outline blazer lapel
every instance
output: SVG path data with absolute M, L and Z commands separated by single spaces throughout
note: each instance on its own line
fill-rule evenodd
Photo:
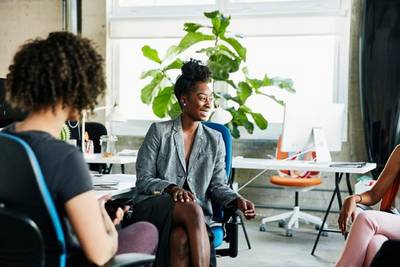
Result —
M 174 120 L 174 125 L 173 127 L 175 132 L 173 135 L 175 145 L 178 156 L 183 169 L 185 172 L 186 174 L 186 166 L 184 154 L 183 139 L 183 135 L 181 123 L 181 117 L 179 116 L 178 118 Z
M 192 145 L 192 148 L 189 160 L 189 168 L 188 173 L 190 173 L 190 171 L 195 164 L 194 163 L 197 158 L 200 151 L 204 144 L 203 135 L 203 127 L 202 123 L 199 123 L 198 129 L 197 129 L 194 141 Z

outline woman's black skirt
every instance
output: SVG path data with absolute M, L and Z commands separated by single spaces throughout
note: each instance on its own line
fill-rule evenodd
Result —
M 166 267 L 170 266 L 170 250 L 169 241 L 172 228 L 172 214 L 175 204 L 171 196 L 167 194 L 163 195 L 155 196 L 142 201 L 134 205 L 132 215 L 129 221 L 122 221 L 122 227 L 123 227 L 139 221 L 146 221 L 151 223 L 158 228 L 159 235 L 159 240 L 155 263 L 153 266 L 158 267 Z M 210 256 L 210 266 L 215 267 L 216 263 L 215 250 L 213 244 L 213 235 L 209 226 L 207 224 L 207 229 L 209 234 L 211 251 Z

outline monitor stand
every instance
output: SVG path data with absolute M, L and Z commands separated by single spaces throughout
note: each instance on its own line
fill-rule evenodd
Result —
M 316 156 L 316 162 L 319 163 L 330 163 L 332 160 L 328 147 L 324 131 L 322 128 L 316 127 L 314 129 L 313 127 L 312 137 L 312 141 L 315 148 Z

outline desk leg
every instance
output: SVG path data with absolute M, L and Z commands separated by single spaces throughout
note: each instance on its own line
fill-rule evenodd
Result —
M 349 195 L 352 195 L 353 193 L 350 181 L 350 174 L 348 173 L 346 173 L 346 181 Z
M 113 164 L 109 164 L 108 168 L 107 166 L 104 172 L 104 174 L 110 174 L 111 173 L 112 165 Z
M 333 193 L 327 209 L 325 213 L 323 221 L 321 226 L 319 229 L 319 231 L 312 250 L 311 255 L 314 255 L 314 253 L 316 249 L 318 243 L 322 232 L 324 230 L 323 228 L 325 224 L 331 208 L 333 202 L 336 194 L 340 195 L 340 191 L 338 186 L 339 186 L 343 173 L 335 173 L 335 189 Z
M 336 175 L 335 173 L 335 189 L 337 196 L 338 203 L 339 209 L 340 211 L 342 207 L 342 201 L 340 189 L 340 182 L 342 178 L 343 174 L 342 172 L 340 175 Z

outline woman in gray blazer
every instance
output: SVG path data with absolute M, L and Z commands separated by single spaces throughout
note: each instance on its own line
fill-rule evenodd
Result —
M 147 220 L 158 226 L 160 237 L 156 265 L 165 266 L 209 266 L 211 257 L 211 267 L 216 265 L 214 248 L 209 239 L 212 234 L 208 225 L 211 220 L 212 214 L 211 199 L 225 206 L 231 206 L 239 208 L 248 219 L 255 217 L 255 211 L 254 204 L 240 196 L 226 185 L 225 154 L 224 142 L 220 133 L 199 123 L 207 119 L 212 105 L 212 93 L 207 85 L 211 73 L 208 67 L 195 60 L 191 60 L 182 66 L 182 75 L 177 79 L 174 90 L 182 110 L 181 116 L 176 119 L 152 124 L 139 151 L 136 166 L 137 179 L 135 201 L 135 220 Z

